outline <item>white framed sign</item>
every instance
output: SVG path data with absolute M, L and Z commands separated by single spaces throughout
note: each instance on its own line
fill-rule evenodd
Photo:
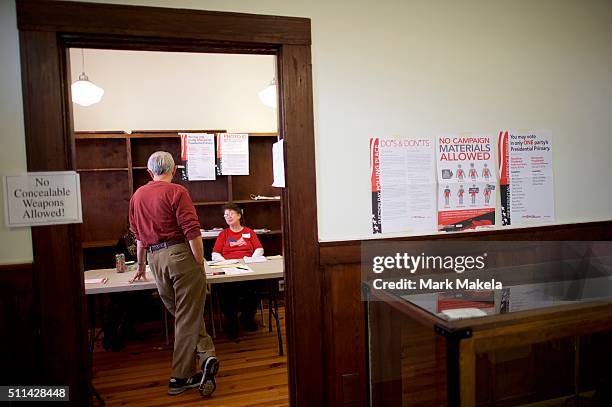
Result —
M 37 226 L 59 224 L 82 223 L 82 212 L 79 174 L 73 171 L 60 171 L 56 172 L 33 172 L 3 176 L 5 216 L 5 223 L 7 227 Z

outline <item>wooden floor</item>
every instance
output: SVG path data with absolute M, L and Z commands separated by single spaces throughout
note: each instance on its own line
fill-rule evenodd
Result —
M 279 357 L 276 331 L 269 333 L 267 327 L 263 327 L 257 332 L 242 332 L 238 343 L 226 339 L 223 333 L 217 335 L 215 342 L 217 356 L 220 361 L 220 369 L 217 379 L 217 389 L 210 400 L 202 398 L 196 389 L 191 389 L 180 395 L 174 396 L 167 396 L 167 385 L 171 369 L 172 347 L 166 345 L 158 324 L 149 324 L 145 326 L 138 326 L 135 336 L 123 350 L 118 352 L 105 351 L 98 340 L 94 350 L 93 384 L 108 406 L 128 405 L 133 406 L 285 406 L 289 405 L 286 348 L 284 357 Z M 286 342 L 284 320 L 284 309 L 280 309 L 284 346 Z M 101 404 L 94 398 L 94 406 Z

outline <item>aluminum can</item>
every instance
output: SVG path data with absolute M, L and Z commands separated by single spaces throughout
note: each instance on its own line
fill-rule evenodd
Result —
M 125 256 L 122 252 L 121 254 L 116 254 L 115 257 L 116 272 L 118 273 L 122 273 L 126 271 L 126 267 Z

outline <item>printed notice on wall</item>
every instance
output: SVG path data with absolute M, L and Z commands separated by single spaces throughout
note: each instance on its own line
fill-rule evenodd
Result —
M 438 231 L 457 231 L 491 226 L 495 224 L 496 194 L 495 189 L 497 184 L 494 170 L 491 137 L 485 135 L 470 136 L 449 135 L 439 137 L 437 141 L 438 173 Z
M 273 166 L 273 182 L 272 186 L 276 187 L 285 188 L 284 160 L 284 152 L 283 150 L 284 140 L 282 139 L 277 142 L 273 144 L 272 148 Z
M 502 225 L 515 225 L 554 221 L 554 192 L 552 158 L 552 138 L 550 132 L 543 131 L 533 132 L 501 131 L 498 139 L 499 153 L 500 188 Z
M 217 148 L 217 157 L 219 161 L 221 175 L 249 175 L 249 138 L 248 134 L 219 133 L 217 136 L 218 141 Z
M 72 171 L 64 171 L 60 172 L 35 172 L 13 175 L 7 175 L 3 176 L 5 216 L 6 227 L 34 226 L 75 223 L 82 223 L 82 213 L 79 175 Z
M 208 180 L 216 180 L 215 169 L 215 147 L 214 134 L 198 133 L 187 133 L 186 137 L 187 179 L 191 181 Z
M 435 230 L 435 180 L 434 141 L 427 139 L 414 138 L 406 139 L 396 139 L 370 138 L 370 162 L 372 197 L 372 225 L 374 234 L 397 232 L 422 232 Z

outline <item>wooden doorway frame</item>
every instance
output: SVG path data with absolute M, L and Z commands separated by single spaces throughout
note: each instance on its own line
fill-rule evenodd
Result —
M 322 301 L 317 227 L 314 134 L 312 99 L 310 19 L 164 8 L 55 1 L 16 0 L 20 45 L 27 161 L 29 171 L 60 171 L 76 169 L 70 96 L 68 48 L 78 47 L 131 50 L 277 54 L 277 79 L 279 86 L 279 137 L 285 140 L 285 166 L 287 187 L 282 192 L 283 239 L 286 276 L 286 303 L 290 396 L 292 405 L 324 405 L 324 377 Z M 32 227 L 35 291 L 38 317 L 37 360 L 40 383 L 51 385 L 69 385 L 72 405 L 82 405 L 89 401 L 86 338 L 86 310 L 82 269 L 80 225 Z

